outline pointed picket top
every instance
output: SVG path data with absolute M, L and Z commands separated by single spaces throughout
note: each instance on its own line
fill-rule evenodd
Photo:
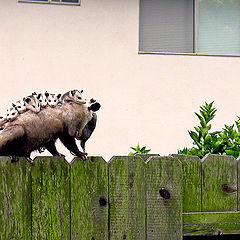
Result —
M 151 157 L 147 162 L 146 176 L 147 202 L 147 238 L 149 239 L 156 240 L 160 239 L 167 240 L 178 240 L 182 239 L 182 166 L 181 161 L 176 158 L 167 156 L 169 157 Z
M 146 200 L 145 171 L 146 166 L 144 161 L 141 157 L 137 156 L 113 156 L 108 163 L 109 169 L 109 201 L 110 207 L 109 211 L 110 217 L 109 222 L 110 230 L 110 239 L 115 240 L 123 239 L 127 239 L 138 240 L 138 239 L 145 240 L 145 218 Z
M 237 211 L 237 160 L 233 156 L 212 154 L 207 154 L 202 160 L 202 211 Z
M 31 239 L 31 166 L 25 158 L 21 158 L 16 162 L 12 162 L 10 158 L 6 156 L 1 156 L 0 159 L 0 224 L 0 232 L 1 234 L 0 239 Z
M 169 156 L 172 156 L 178 159 L 182 162 L 182 167 L 183 177 L 182 181 L 183 187 L 183 212 L 200 212 L 201 210 L 201 160 L 199 157 L 191 155 L 172 154 Z
M 86 239 L 97 239 L 108 240 L 108 165 L 106 161 L 101 157 L 95 156 L 88 156 L 87 161 L 80 158 L 74 158 L 70 165 L 71 193 L 71 239 L 77 240 Z

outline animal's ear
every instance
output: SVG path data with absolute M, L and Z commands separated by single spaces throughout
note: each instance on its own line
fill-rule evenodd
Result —
M 35 92 L 33 92 L 32 95 L 37 95 L 37 93 Z
M 12 105 L 13 107 L 17 107 L 16 106 L 13 102 Z
M 45 95 L 47 97 L 49 97 L 49 94 L 46 90 Z
M 80 90 L 81 95 L 83 92 L 83 90 Z
M 31 98 L 27 97 L 26 99 L 25 97 L 25 102 L 29 103 L 30 101 L 31 103 Z
M 41 95 L 42 94 L 38 94 L 37 97 L 37 99 L 40 99 Z
M 75 90 L 71 90 L 72 97 L 73 96 L 74 96 L 76 91 Z
M 59 100 L 61 96 L 61 94 L 58 94 L 57 97 Z

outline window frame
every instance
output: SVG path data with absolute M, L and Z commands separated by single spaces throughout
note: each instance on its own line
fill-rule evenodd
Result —
M 178 55 L 197 56 L 208 56 L 231 57 L 240 57 L 240 54 L 227 54 L 207 53 L 198 53 L 197 51 L 198 47 L 197 43 L 198 37 L 198 33 L 197 28 L 198 30 L 198 21 L 197 23 L 198 15 L 198 0 L 193 0 L 193 48 L 194 52 L 192 53 L 180 53 L 174 52 L 148 51 L 140 51 L 140 26 L 141 10 L 140 3 L 141 5 L 141 0 L 139 0 L 139 32 L 138 37 L 139 35 L 138 42 L 138 54 L 145 54 L 164 55 Z
M 60 2 L 56 2 L 52 0 L 43 1 L 45 0 L 38 1 L 30 0 L 18 0 L 19 3 L 33 3 L 44 4 L 59 5 L 69 5 L 80 6 L 81 4 L 81 0 L 78 0 L 77 4 L 76 2 L 64 2 L 61 0 L 58 1 Z

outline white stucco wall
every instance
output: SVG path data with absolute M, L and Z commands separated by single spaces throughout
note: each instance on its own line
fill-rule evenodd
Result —
M 239 91 L 240 57 L 218 57 L 171 55 L 138 55 L 139 0 L 126 1 L 106 0 L 82 0 L 82 6 L 66 6 L 42 4 L 31 4 L 17 3 L 17 0 L 0 0 L 0 77 L 1 81 L 0 94 L 0 110 L 4 112 L 11 102 L 29 94 L 34 91 L 38 92 L 48 90 L 49 92 L 62 93 L 72 89 L 84 89 L 87 96 L 94 97 L 103 105 L 98 114 L 98 125 L 92 137 L 87 143 L 87 150 L 90 155 L 101 155 L 108 161 L 113 155 L 126 154 L 130 151 L 129 146 L 134 146 L 139 142 L 141 146 L 145 145 L 152 149 L 152 153 L 159 153 L 165 155 L 176 153 L 178 149 L 193 145 L 187 132 L 198 122 L 194 114 L 204 102 L 215 100 L 218 109 L 216 118 L 213 123 L 213 129 L 219 129 L 223 127 L 224 123 L 231 124 L 240 113 L 239 103 L 240 99 Z M 60 151 L 66 154 L 68 152 L 61 146 Z

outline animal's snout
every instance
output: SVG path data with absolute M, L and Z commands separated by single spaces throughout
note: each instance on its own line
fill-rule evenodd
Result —
M 101 106 L 98 102 L 96 102 L 92 104 L 91 105 L 88 109 L 94 111 L 95 112 L 99 110 Z

